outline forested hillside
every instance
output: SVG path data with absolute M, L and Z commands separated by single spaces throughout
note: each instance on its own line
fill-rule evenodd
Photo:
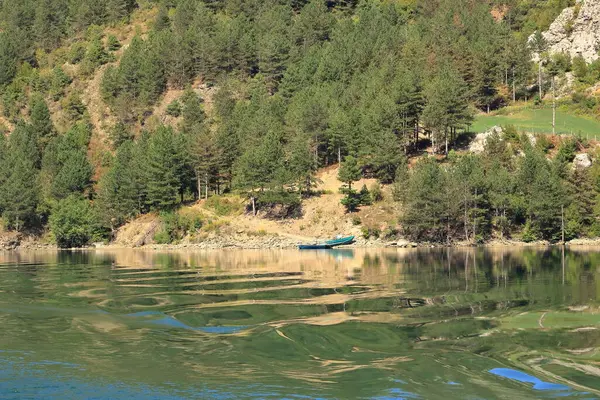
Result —
M 167 212 L 195 199 L 235 192 L 248 197 L 248 210 L 281 206 L 289 216 L 301 208 L 301 198 L 312 195 L 316 169 L 342 161 L 340 179 L 346 183 L 344 205 L 351 213 L 366 197 L 350 186 L 362 176 L 377 178 L 383 184 L 396 183 L 398 200 L 406 207 L 401 219 L 406 234 L 420 240 L 446 241 L 455 239 L 478 240 L 517 232 L 529 239 L 558 239 L 563 209 L 567 209 L 570 237 L 595 233 L 596 169 L 574 172 L 566 167 L 582 144 L 579 140 L 565 141 L 552 161 L 545 156 L 552 146 L 523 144 L 515 134 L 481 156 L 463 156 L 451 150 L 464 141 L 475 114 L 498 109 L 515 102 L 542 102 L 553 78 L 573 70 L 581 82 L 595 83 L 600 67 L 559 55 L 546 58 L 540 68 L 531 61 L 531 51 L 543 51 L 543 40 L 528 44 L 529 34 L 546 29 L 562 9 L 574 1 L 486 0 L 221 0 L 1 0 L 0 5 L 0 84 L 2 113 L 0 143 L 0 210 L 6 229 L 42 233 L 47 227 L 60 246 L 74 246 L 109 237 L 119 226 L 138 215 L 154 211 Z M 426 148 L 438 158 L 418 162 L 409 172 L 410 159 L 421 155 Z M 581 179 L 591 189 L 583 197 L 569 189 Z M 580 91 L 574 101 L 595 107 L 595 99 Z

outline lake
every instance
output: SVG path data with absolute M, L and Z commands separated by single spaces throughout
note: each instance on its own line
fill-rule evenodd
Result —
M 600 399 L 600 251 L 593 249 L 564 250 L 557 248 L 420 249 L 344 249 L 328 251 L 186 251 L 102 250 L 74 252 L 0 252 L 0 399 L 314 399 L 510 399 Z

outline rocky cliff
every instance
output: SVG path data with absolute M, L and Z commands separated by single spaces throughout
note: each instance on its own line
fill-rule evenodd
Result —
M 562 52 L 570 54 L 573 57 L 580 55 L 589 63 L 599 58 L 598 52 L 600 49 L 600 0 L 579 0 L 575 6 L 567 8 L 560 14 L 543 35 L 547 42 L 549 53 L 558 53 Z M 539 55 L 534 53 L 533 58 L 535 62 L 539 59 Z

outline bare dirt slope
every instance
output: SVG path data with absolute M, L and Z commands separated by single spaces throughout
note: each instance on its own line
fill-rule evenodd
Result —
M 357 213 L 347 214 L 340 202 L 342 196 L 338 191 L 342 184 L 337 178 L 338 166 L 332 166 L 320 170 L 317 175 L 320 182 L 316 189 L 324 194 L 303 200 L 302 216 L 296 219 L 272 220 L 242 212 L 226 216 L 218 216 L 204 200 L 187 207 L 180 212 L 192 212 L 202 215 L 204 219 L 211 221 L 210 226 L 218 225 L 220 229 L 213 229 L 193 235 L 183 241 L 200 242 L 218 237 L 235 237 L 241 240 L 275 236 L 293 243 L 330 238 L 338 234 L 353 235 L 361 238 L 363 228 L 378 229 L 382 231 L 390 227 L 395 227 L 399 210 L 391 197 L 390 187 L 383 187 L 384 200 L 371 206 L 363 206 Z M 158 216 L 145 215 L 122 227 L 116 236 L 116 244 L 128 246 L 151 243 L 151 238 L 159 227 Z M 368 187 L 376 183 L 376 179 L 363 179 L 354 185 L 359 190 L 364 184 Z

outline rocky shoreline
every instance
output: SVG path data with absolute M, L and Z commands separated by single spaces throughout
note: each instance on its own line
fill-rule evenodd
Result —
M 268 235 L 215 235 L 198 242 L 185 241 L 175 244 L 147 244 L 140 246 L 121 243 L 95 243 L 87 248 L 120 249 L 132 249 L 137 248 L 155 250 L 179 250 L 188 249 L 207 250 L 230 249 L 294 249 L 302 242 L 317 242 L 321 239 L 303 240 L 298 238 L 266 234 Z M 455 248 L 468 247 L 521 247 L 550 246 L 554 244 L 546 241 L 526 242 L 515 240 L 494 240 L 481 244 L 477 244 L 466 242 L 456 242 L 449 245 L 436 243 L 412 242 L 405 239 L 390 240 L 378 239 L 365 239 L 359 236 L 353 244 L 340 247 L 344 248 L 430 248 L 451 247 Z M 5 233 L 0 236 L 0 251 L 57 249 L 56 245 L 44 242 L 40 238 L 14 233 Z M 568 241 L 566 246 L 600 246 L 600 238 L 582 238 Z

